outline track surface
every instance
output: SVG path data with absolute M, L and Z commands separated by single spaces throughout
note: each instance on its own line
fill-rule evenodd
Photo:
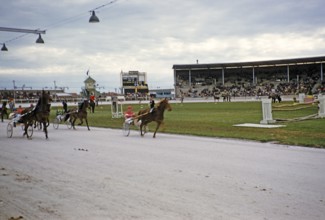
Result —
M 50 124 L 49 131 L 49 140 L 45 140 L 44 132 L 34 131 L 32 140 L 24 139 L 20 128 L 15 128 L 12 139 L 6 137 L 6 121 L 0 124 L 0 220 L 6 220 L 12 217 L 34 220 L 43 219 L 73 220 L 88 219 L 225 219 L 325 219 L 325 150 L 245 141 L 172 135 L 157 133 L 157 139 L 152 139 L 152 132 L 141 138 L 138 132 L 132 130 L 129 137 L 124 137 L 121 130 L 93 128 L 89 131 L 84 127 L 77 127 L 77 130 L 70 130 L 62 124 L 57 131 Z

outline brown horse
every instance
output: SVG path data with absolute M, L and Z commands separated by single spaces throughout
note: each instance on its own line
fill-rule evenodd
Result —
M 48 139 L 48 133 L 47 128 L 49 125 L 50 105 L 51 107 L 50 101 L 52 100 L 49 94 L 50 93 L 47 93 L 43 90 L 41 95 L 34 109 L 31 110 L 21 115 L 21 119 L 17 122 L 22 123 L 24 123 L 24 134 L 22 135 L 26 135 L 29 140 L 30 138 L 27 131 L 29 126 L 33 126 L 34 122 L 38 122 L 42 124 L 43 130 L 45 134 L 46 139 Z
M 171 111 L 172 109 L 167 99 L 164 99 L 160 101 L 155 109 L 150 114 L 150 109 L 148 109 L 140 110 L 137 117 L 139 121 L 141 120 L 140 128 L 140 132 L 141 136 L 144 136 L 143 129 L 144 125 L 146 127 L 149 122 L 155 121 L 157 124 L 153 137 L 154 138 L 156 137 L 156 133 L 162 123 L 164 119 L 164 112 L 167 108 L 168 111 Z
M 77 110 L 72 111 L 69 113 L 70 117 L 71 124 L 74 130 L 75 128 L 75 122 L 78 118 L 80 121 L 81 122 L 77 125 L 82 125 L 83 123 L 83 119 L 85 119 L 88 130 L 90 130 L 88 123 L 87 116 L 87 108 L 89 107 L 89 103 L 88 100 L 84 100 L 79 107 L 79 109 Z
M 276 93 L 271 93 L 268 98 L 271 99 L 272 99 L 272 103 L 275 103 L 277 99 L 279 103 L 282 101 L 280 94 Z
M 0 110 L 1 118 L 1 122 L 3 122 L 4 115 L 8 116 L 7 117 L 8 120 L 9 116 L 9 115 L 7 111 L 7 106 L 6 108 L 7 103 L 5 100 L 2 105 L 1 112 Z

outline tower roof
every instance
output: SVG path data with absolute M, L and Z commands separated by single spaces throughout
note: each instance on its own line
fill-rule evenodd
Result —
M 83 82 L 86 83 L 95 83 L 96 81 L 92 78 L 90 76 Z

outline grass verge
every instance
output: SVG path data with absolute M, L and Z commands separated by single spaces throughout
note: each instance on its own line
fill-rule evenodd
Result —
M 293 122 L 281 122 L 287 127 L 275 128 L 262 128 L 240 127 L 234 127 L 235 124 L 250 123 L 254 123 L 258 124 L 262 119 L 262 109 L 260 102 L 221 102 L 219 103 L 196 103 L 172 104 L 173 111 L 169 112 L 165 112 L 165 123 L 159 130 L 157 135 L 159 138 L 159 132 L 200 136 L 245 139 L 266 142 L 276 142 L 282 144 L 325 148 L 325 119 L 317 119 Z M 111 114 L 111 105 L 97 105 L 94 114 L 90 113 L 88 115 L 89 126 L 121 129 L 124 119 L 122 118 L 116 119 L 112 119 Z M 286 119 L 290 119 L 317 113 L 317 105 L 302 109 L 292 108 L 293 110 L 289 111 L 292 102 L 279 103 L 273 104 L 273 118 Z M 132 104 L 135 113 L 142 108 L 146 108 L 148 105 Z M 52 120 L 55 116 L 56 108 L 52 108 L 51 114 Z M 155 122 L 148 125 L 152 131 L 155 127 Z M 284 111 L 278 111 L 282 105 L 287 105 Z

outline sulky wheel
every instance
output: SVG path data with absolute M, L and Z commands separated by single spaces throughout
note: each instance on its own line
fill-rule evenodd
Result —
M 72 121 L 71 123 L 70 119 L 69 119 L 65 122 L 69 130 L 70 129 L 72 128 Z
M 13 127 L 12 123 L 8 123 L 7 128 L 7 137 L 10 138 L 12 137 L 13 131 Z
M 143 126 L 142 130 L 143 128 L 143 135 L 149 132 L 149 127 L 150 126 L 146 125 L 144 126 Z M 140 128 L 139 131 L 140 133 Z
M 30 138 L 32 137 L 33 133 L 33 127 L 31 124 L 29 127 L 28 125 L 27 133 Z
M 58 118 L 55 118 L 53 121 L 53 127 L 56 129 L 58 129 L 59 125 L 60 122 Z
M 123 132 L 124 137 L 125 136 L 129 136 L 130 132 L 130 124 L 126 122 L 125 123 L 124 121 L 122 130 Z

